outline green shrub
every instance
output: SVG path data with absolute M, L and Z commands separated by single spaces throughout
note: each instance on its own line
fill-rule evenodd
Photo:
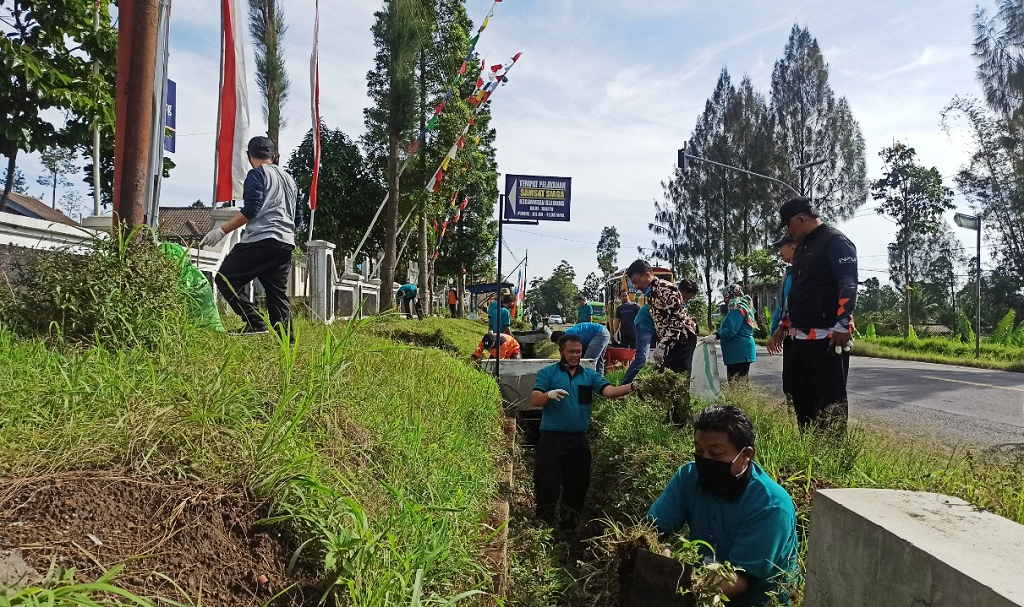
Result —
M 870 323 L 867 328 L 866 337 L 872 339 L 877 337 L 876 328 L 874 323 Z
M 20 335 L 30 337 L 40 336 L 88 344 L 103 343 L 113 348 L 155 345 L 169 325 L 168 320 L 185 318 L 185 300 L 181 293 L 178 269 L 142 231 L 118 232 L 110 238 L 93 240 L 83 249 L 66 248 L 27 256 L 16 269 L 9 295 L 0 305 L 0 319 Z
M 991 343 L 1003 345 L 1010 345 L 1014 331 L 1015 317 L 1015 311 L 1011 308 L 999 322 L 993 331 L 989 336 L 987 341 Z
M 959 335 L 962 342 L 969 343 L 975 343 L 976 335 L 972 327 L 971 320 L 967 317 L 966 313 L 961 313 L 958 319 L 957 328 L 957 332 Z
M 906 340 L 906 341 L 910 343 L 918 342 L 919 340 L 913 325 L 909 325 Z

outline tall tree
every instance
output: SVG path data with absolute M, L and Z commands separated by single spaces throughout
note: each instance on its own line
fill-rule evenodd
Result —
M 92 74 L 90 58 L 103 50 L 109 54 L 116 46 L 116 33 L 110 26 L 109 14 L 104 10 L 98 11 L 100 20 L 99 32 L 94 32 L 95 3 L 89 0 L 46 1 L 32 0 L 6 0 L 0 3 L 0 105 L 0 154 L 7 158 L 7 179 L 0 197 L 0 213 L 6 207 L 15 174 L 17 153 L 39 151 L 49 145 L 73 146 L 82 143 L 83 126 L 99 121 L 113 124 L 113 84 L 101 75 Z M 61 126 L 52 121 L 53 116 L 60 116 L 64 122 Z
M 536 278 L 532 280 L 526 296 L 526 305 L 531 309 L 536 310 L 545 315 L 558 314 L 566 318 L 575 317 L 576 309 L 573 298 L 579 293 L 574 283 L 576 275 L 575 271 L 567 261 L 563 259 L 548 278 Z
M 333 129 L 321 123 L 321 166 L 318 181 L 318 195 L 316 236 L 337 245 L 339 255 L 351 254 L 373 216 L 375 204 L 384 194 L 384 188 L 379 176 L 366 162 L 357 145 L 341 130 Z M 307 203 L 313 168 L 313 134 L 311 128 L 298 147 L 292 152 L 287 165 L 289 172 L 293 175 L 301 193 L 300 204 Z M 368 240 L 371 250 L 383 241 L 383 229 L 379 226 L 371 234 Z M 308 225 L 299 227 L 308 229 Z
M 37 183 L 51 188 L 52 195 L 51 202 L 52 208 L 57 209 L 57 192 L 59 187 L 67 187 L 73 185 L 65 176 L 73 174 L 78 170 L 74 162 L 74 153 L 71 149 L 58 146 L 49 146 L 40 151 L 40 160 L 46 172 L 37 177 Z
M 998 113 L 1019 124 L 1024 117 L 1024 34 L 1024 5 L 1018 0 L 998 0 L 995 14 L 978 6 L 973 19 L 975 32 L 974 55 L 977 62 L 977 76 L 989 106 Z
M 398 215 L 401 192 L 400 188 L 401 144 L 410 140 L 416 120 L 417 93 L 415 83 L 415 68 L 423 38 L 423 26 L 420 0 L 385 0 L 382 10 L 376 12 L 372 31 L 376 48 L 375 67 L 367 73 L 368 93 L 374 105 L 363 110 L 368 133 L 364 136 L 372 158 L 384 158 L 386 182 L 388 191 L 385 216 L 384 254 L 380 276 L 384 291 L 389 292 L 394 279 L 397 262 Z M 384 302 L 390 306 L 390 296 Z
M 915 149 L 899 142 L 880 151 L 884 166 L 883 176 L 872 184 L 873 197 L 880 202 L 878 213 L 892 219 L 898 227 L 896 239 L 890 246 L 890 265 L 892 277 L 899 287 L 901 283 L 904 293 L 906 315 L 905 334 L 909 334 L 912 325 L 911 310 L 912 289 L 923 268 L 915 268 L 911 261 L 913 251 L 922 248 L 925 238 L 939 233 L 943 225 L 942 212 L 953 208 L 951 190 L 943 184 L 942 175 L 936 167 L 927 168 L 917 163 Z
M 12 191 L 19 194 L 28 195 L 28 190 L 26 184 L 26 179 L 24 174 L 20 169 L 16 169 L 13 176 L 13 180 Z M 3 177 L 1 179 L 5 184 L 7 180 L 7 170 L 4 169 Z
M 617 256 L 621 245 L 617 228 L 613 226 L 605 226 L 602 230 L 597 246 L 597 263 L 604 277 L 608 277 L 615 273 L 617 266 Z
M 787 158 L 783 174 L 789 183 L 799 183 L 801 193 L 813 199 L 827 221 L 849 218 L 867 199 L 865 147 L 862 133 L 845 97 L 837 97 L 828 82 L 829 69 L 816 39 L 811 36 L 808 29 L 794 24 L 782 58 L 775 63 L 771 85 L 771 106 L 775 121 L 776 136 L 785 149 Z M 823 164 L 806 171 L 798 171 L 797 166 L 820 159 L 826 160 Z
M 287 100 L 290 81 L 284 64 L 283 39 L 287 30 L 281 0 L 249 0 L 249 25 L 255 48 L 256 82 L 261 91 L 263 116 L 267 126 L 267 136 L 280 148 L 280 130 L 287 123 L 282 114 L 282 109 Z

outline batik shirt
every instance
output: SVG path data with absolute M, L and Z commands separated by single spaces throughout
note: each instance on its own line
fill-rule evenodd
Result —
M 669 346 L 687 339 L 697 334 L 696 324 L 687 312 L 678 288 L 672 283 L 655 277 L 645 292 L 650 313 L 653 318 L 660 343 Z

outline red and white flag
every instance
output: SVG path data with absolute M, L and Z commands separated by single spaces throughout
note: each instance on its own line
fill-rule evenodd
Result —
M 244 181 L 249 167 L 245 153 L 247 144 L 249 125 L 248 103 L 244 59 L 244 34 L 245 22 L 242 6 L 243 0 L 222 0 L 222 38 L 221 73 L 215 163 L 215 180 L 214 203 L 242 199 Z
M 321 150 L 320 137 L 319 88 L 318 47 L 319 16 L 319 0 L 316 1 L 316 13 L 313 42 L 313 48 L 310 61 L 311 89 L 311 111 L 313 135 L 313 159 L 312 176 L 309 194 L 309 205 L 312 211 L 316 209 L 317 199 L 318 175 L 319 175 Z M 309 230 L 312 232 L 312 221 Z

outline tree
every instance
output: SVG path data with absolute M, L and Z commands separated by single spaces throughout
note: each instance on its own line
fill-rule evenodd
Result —
M 58 187 L 68 187 L 73 184 L 64 176 L 74 173 L 78 170 L 74 163 L 74 154 L 72 150 L 58 146 L 49 146 L 40 152 L 41 163 L 47 172 L 37 178 L 37 184 L 52 187 L 51 207 L 57 209 L 57 193 Z
M 858 296 L 857 309 L 857 325 L 860 330 L 865 330 L 872 323 L 881 334 L 892 334 L 900 330 L 900 296 L 892 286 L 888 284 L 882 285 L 878 278 L 871 277 L 863 282 Z
M 314 238 L 334 243 L 338 248 L 339 257 L 353 253 L 376 209 L 374 204 L 384 195 L 384 188 L 378 176 L 365 160 L 358 147 L 345 133 L 321 123 L 320 140 L 320 171 L 318 179 L 318 202 Z M 299 203 L 308 205 L 308 194 L 312 179 L 313 165 L 313 132 L 311 128 L 288 159 L 287 168 L 294 178 L 300 191 Z M 378 227 L 367 240 L 371 247 L 378 246 L 383 240 L 383 230 Z M 308 223 L 297 227 L 308 233 Z
M 26 0 L 6 0 L 0 4 L 0 105 L 0 155 L 7 157 L 7 181 L 0 199 L 0 213 L 6 207 L 8 196 L 13 187 L 18 152 L 37 152 L 50 145 L 75 146 L 87 138 L 82 136 L 94 122 L 113 124 L 113 84 L 101 74 L 92 74 L 90 58 L 102 53 L 111 55 L 116 46 L 116 32 L 111 28 L 108 11 L 98 11 L 100 19 L 99 33 L 94 33 L 95 3 L 89 0 L 48 1 Z M 64 121 L 61 127 L 50 120 L 59 115 Z
M 81 195 L 77 190 L 71 189 L 66 189 L 62 195 L 58 205 L 55 208 L 71 219 L 80 222 L 86 209 L 84 202 Z
M 595 272 L 590 272 L 584 280 L 583 287 L 579 290 L 579 294 L 583 296 L 588 301 L 597 301 L 602 299 L 604 281 Z
M 201 199 L 198 199 L 189 206 L 192 208 L 206 208 L 206 206 Z
M 787 162 L 783 166 L 783 175 L 787 182 L 800 184 L 801 193 L 813 199 L 827 221 L 848 219 L 867 199 L 865 147 L 862 133 L 845 97 L 837 97 L 828 82 L 829 69 L 816 39 L 811 36 L 808 29 L 794 24 L 782 58 L 775 63 L 771 85 L 771 107 L 775 122 L 775 133 L 785 150 Z M 820 159 L 826 160 L 823 164 L 813 168 L 811 173 L 798 171 L 796 166 Z
M 410 140 L 411 130 L 415 123 L 416 97 L 414 70 L 423 36 L 423 26 L 420 15 L 421 5 L 419 0 L 385 0 L 383 9 L 375 13 L 376 21 L 372 28 L 376 48 L 375 67 L 367 73 L 369 96 L 374 104 L 363 111 L 367 130 L 365 140 L 372 157 L 386 159 L 386 171 L 387 198 L 385 219 L 384 255 L 381 276 L 383 290 L 390 292 L 397 265 L 397 247 L 400 186 L 401 142 Z M 385 303 L 390 306 L 390 296 Z
M 890 270 L 893 280 L 905 291 L 906 329 L 907 336 L 912 326 L 911 292 L 923 269 L 914 266 L 911 262 L 912 250 L 921 249 L 925 239 L 940 232 L 942 227 L 942 212 L 953 208 L 952 191 L 944 185 L 941 173 L 934 167 L 929 169 L 916 163 L 916 150 L 902 143 L 897 142 L 879 152 L 884 164 L 883 176 L 872 184 L 872 192 L 874 199 L 881 202 L 877 212 L 892 219 L 898 227 L 895 242 L 890 244 Z
M 249 0 L 249 10 L 250 30 L 255 48 L 256 81 L 263 97 L 262 106 L 263 115 L 267 125 L 267 136 L 280 148 L 279 134 L 286 121 L 282 116 L 282 108 L 287 100 L 290 83 L 284 63 L 282 41 L 287 29 L 280 0 Z
M 781 286 L 785 265 L 780 259 L 776 252 L 766 248 L 760 248 L 748 255 L 737 256 L 736 265 L 744 271 L 744 287 L 751 285 L 748 281 L 751 277 L 761 284 L 770 287 L 777 288 Z
M 998 0 L 996 14 L 990 14 L 986 9 L 978 7 L 973 19 L 975 32 L 974 55 L 977 62 L 977 74 L 988 105 L 999 114 L 1020 124 L 1024 111 L 1024 5 L 1018 0 Z
M 563 259 L 548 278 L 536 278 L 532 280 L 526 296 L 526 305 L 531 309 L 539 311 L 542 315 L 559 314 L 567 318 L 575 316 L 576 310 L 574 299 L 578 292 L 574 283 L 576 275 L 574 269 Z
M 608 277 L 615 273 L 617 266 L 617 257 L 618 251 L 621 246 L 617 228 L 613 226 L 607 226 L 602 229 L 600 238 L 597 245 L 597 263 L 604 277 Z
M 19 194 L 28 195 L 28 190 L 26 184 L 26 179 L 24 173 L 19 169 L 15 169 L 12 186 L 12 191 Z M 5 169 L 2 179 L 5 184 L 7 181 L 7 170 Z

